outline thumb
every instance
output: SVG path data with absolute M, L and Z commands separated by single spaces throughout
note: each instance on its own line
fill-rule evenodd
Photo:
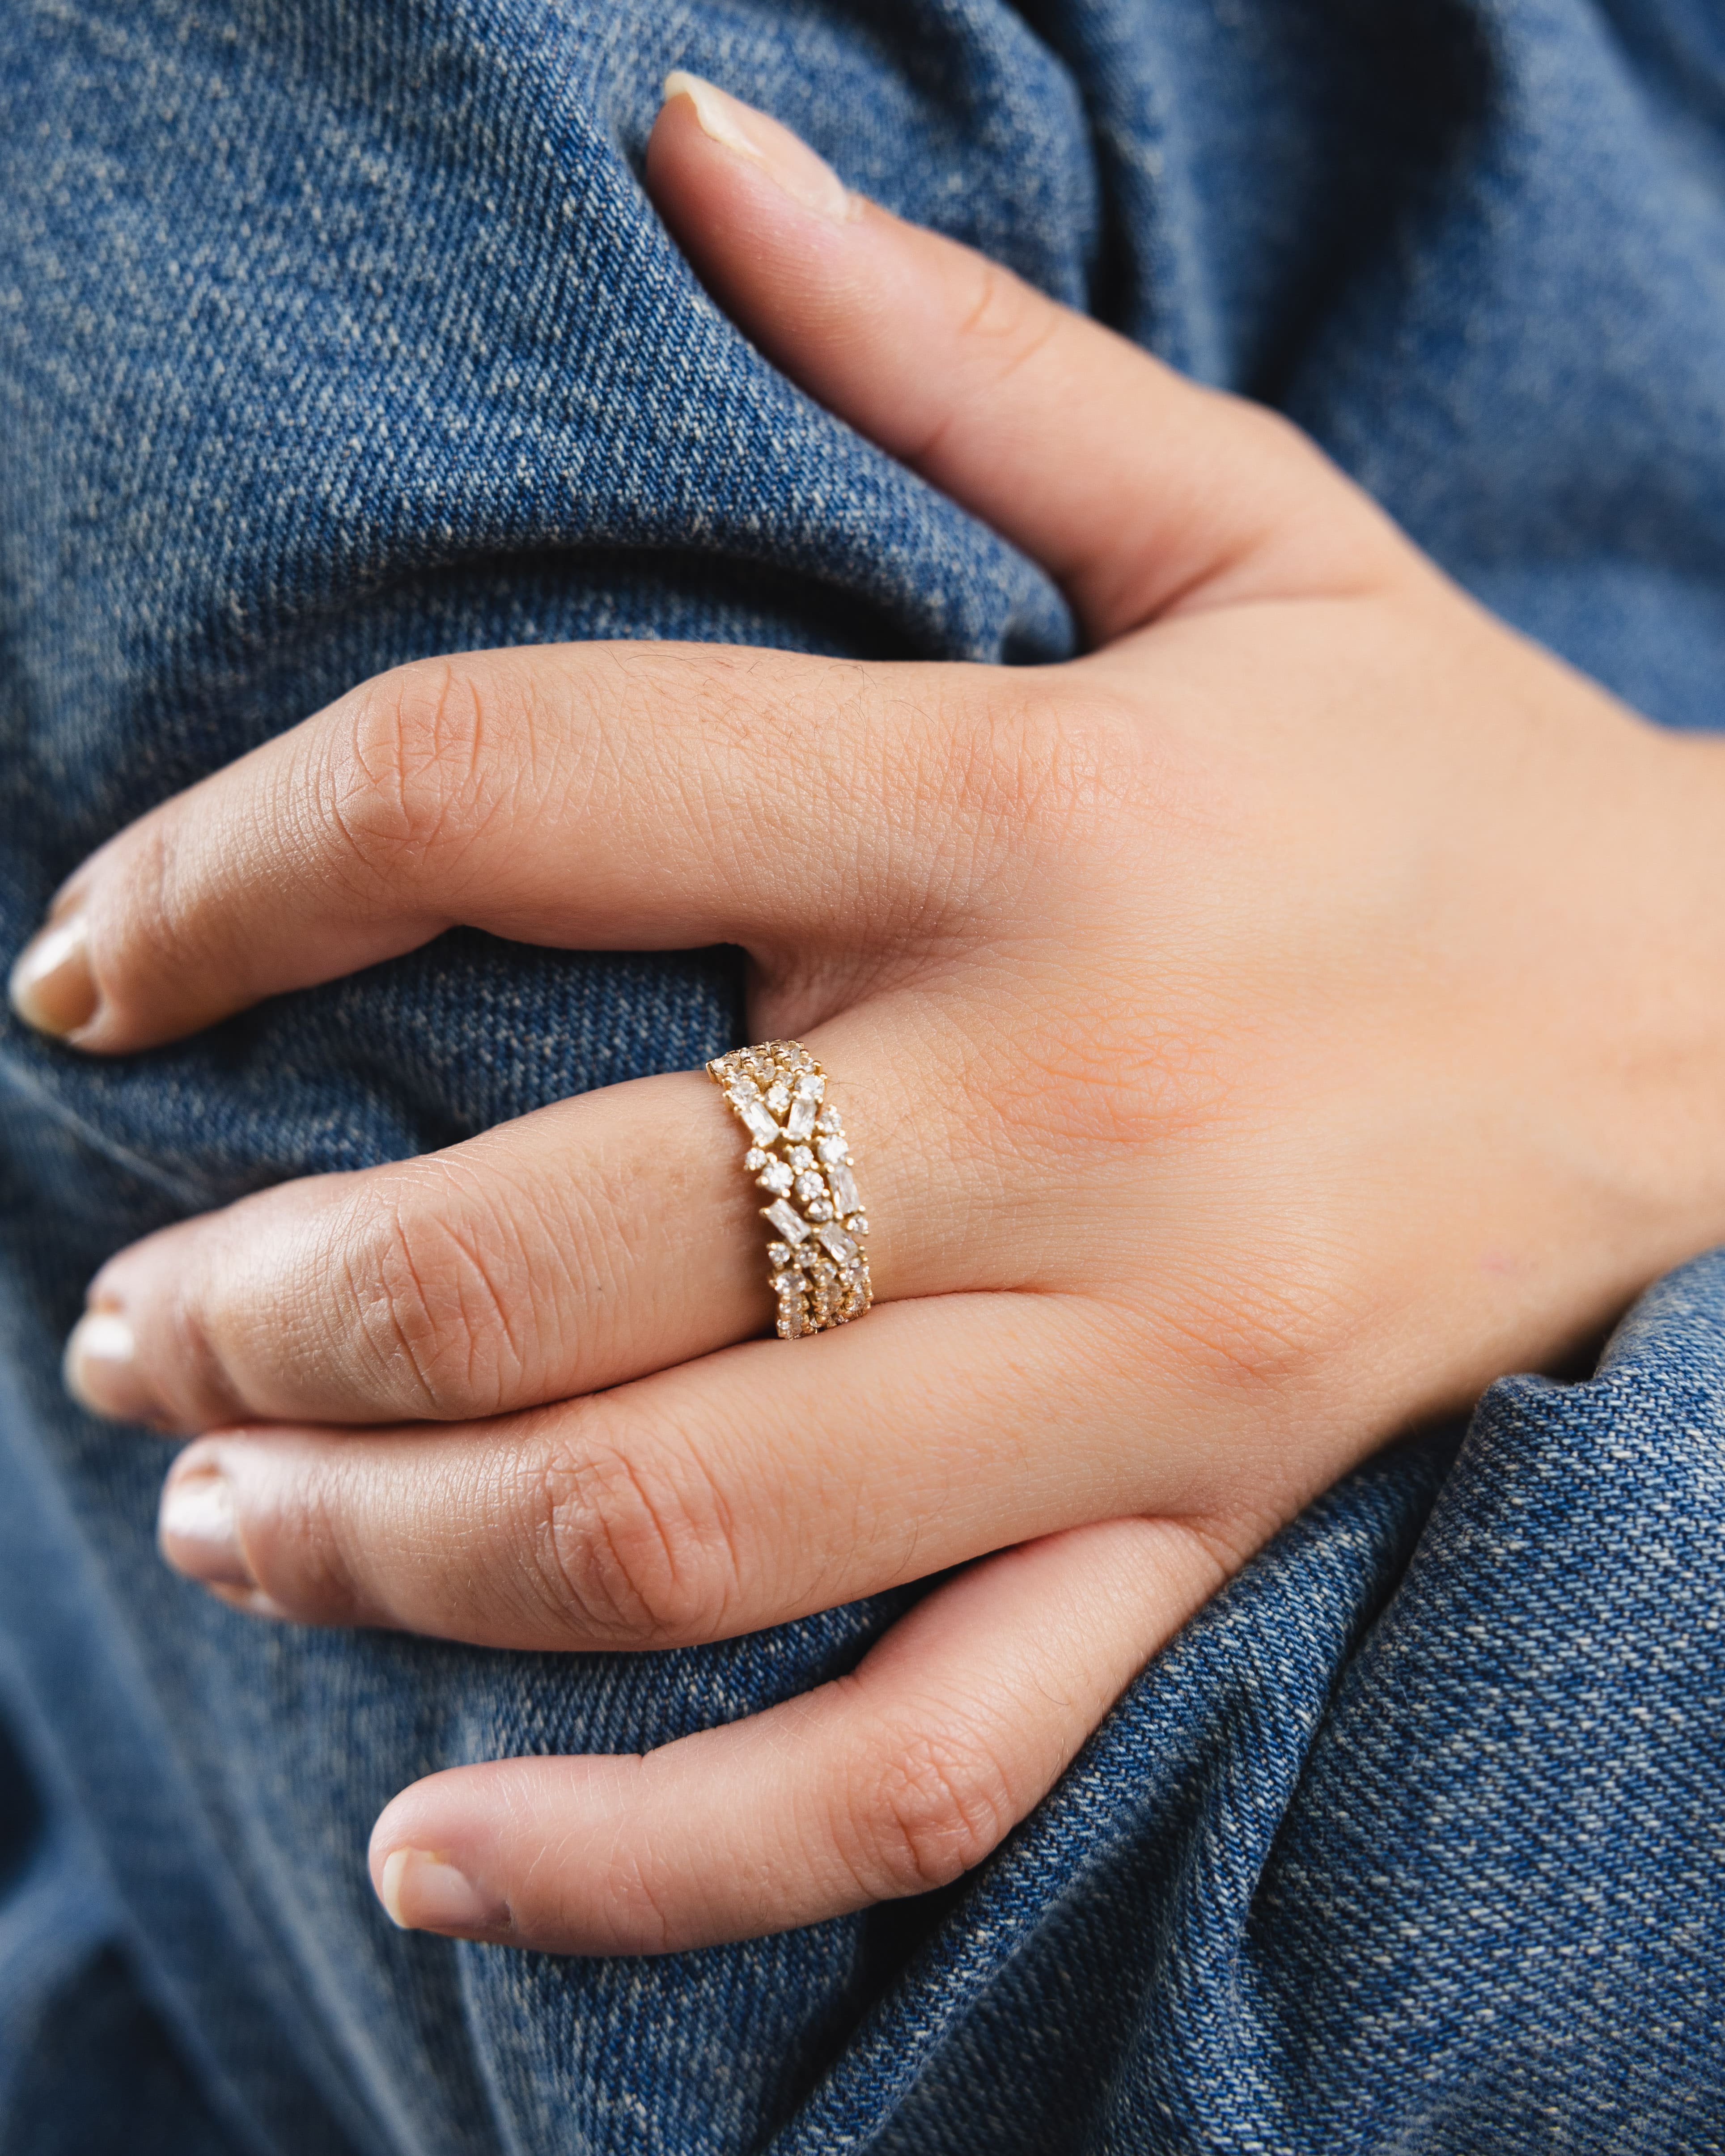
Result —
M 1101 326 L 1055 303 L 988 259 L 852 195 L 812 150 L 778 122 L 696 77 L 674 72 L 647 148 L 646 185 L 668 227 L 717 300 L 766 354 L 815 398 L 1043 563 L 1065 590 L 1092 642 L 1103 643 L 1179 606 L 1358 590 L 1408 557 L 1393 526 L 1295 428 L 1264 408 L 1194 385 Z

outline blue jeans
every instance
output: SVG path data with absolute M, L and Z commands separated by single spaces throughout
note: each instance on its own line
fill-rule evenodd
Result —
M 1337 1487 L 1260 1556 L 1142 1677 L 1048 1800 L 981 1872 L 942 1894 L 765 1941 L 642 1962 L 566 1961 L 394 1933 L 366 1884 L 366 1834 L 388 1795 L 433 1768 L 502 1753 L 644 1748 L 780 1700 L 850 1666 L 905 1604 L 890 1598 L 712 1648 L 636 1657 L 541 1657 L 249 1624 L 165 1572 L 151 1541 L 161 1450 L 69 1407 L 55 1364 L 87 1274 L 125 1240 L 268 1182 L 434 1147 L 579 1089 L 701 1060 L 737 1037 L 735 953 L 636 957 L 533 951 L 465 934 L 126 1063 L 94 1066 L 11 1028 L 0 1041 L 0 2143 L 10 2156 L 473 2156 L 1157 2152 L 1720 2151 L 1725 2129 L 1725 1253 L 1654 1288 L 1586 1383 L 1500 1383 L 1462 1433 L 1398 1449 Z M 1672 726 L 1725 716 L 1725 36 L 1711 0 L 0 0 L 0 911 L 14 950 L 59 878 L 119 824 L 377 670 L 419 654 L 530 640 L 675 634 L 845 653 L 1035 664 L 1070 649 L 1065 608 L 1040 572 L 785 385 L 713 310 L 656 223 L 634 177 L 664 70 L 687 64 L 778 112 L 869 193 L 981 247 L 1194 372 L 1286 408 L 1486 602 Z

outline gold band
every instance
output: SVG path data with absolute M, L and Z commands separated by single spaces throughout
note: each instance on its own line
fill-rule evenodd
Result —
M 827 1098 L 829 1081 L 819 1062 L 798 1042 L 777 1041 L 735 1050 L 706 1065 L 708 1075 L 720 1086 L 751 1141 L 743 1167 L 774 1199 L 761 1213 L 776 1234 L 768 1245 L 770 1281 L 778 1304 L 778 1333 L 787 1339 L 831 1328 L 865 1314 L 873 1301 L 865 1242 L 868 1229 L 840 1118 Z

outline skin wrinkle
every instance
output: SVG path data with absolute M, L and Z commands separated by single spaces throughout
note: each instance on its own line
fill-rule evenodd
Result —
M 651 1638 L 651 1616 L 638 1602 L 624 1606 L 632 1592 L 629 1571 L 609 1543 L 608 1519 L 603 1507 L 593 1503 L 588 1488 L 598 1469 L 593 1459 L 559 1454 L 548 1458 L 536 1479 L 536 1532 L 529 1551 L 552 1620 L 570 1640 L 623 1647 Z
M 393 1209 L 393 1230 L 384 1256 L 372 1260 L 379 1278 L 388 1278 L 390 1248 L 405 1260 L 424 1312 L 424 1329 L 435 1347 L 426 1354 L 426 1381 L 446 1354 L 466 1344 L 464 1385 L 454 1392 L 438 1380 L 431 1412 L 463 1417 L 497 1412 L 522 1395 L 532 1372 L 562 1367 L 557 1320 L 558 1297 L 542 1268 L 562 1262 L 563 1238 L 542 1210 L 540 1194 L 529 1180 L 463 1160 L 458 1154 L 409 1165 Z M 509 1358 L 482 1382 L 481 1342 L 500 1341 Z M 564 1303 L 572 1307 L 579 1297 L 576 1276 L 567 1268 L 562 1281 Z M 584 1240 L 590 1250 L 607 1249 L 606 1231 L 589 1230 Z M 447 1328 L 443 1313 L 453 1301 L 459 1322 L 453 1333 Z M 480 1293 L 477 1317 L 466 1306 L 470 1288 Z M 536 1247 L 529 1248 L 526 1221 L 539 1229 Z M 454 1253 L 459 1263 L 447 1266 L 439 1245 Z M 412 1188 L 419 1180 L 432 1183 L 429 1197 Z M 523 1317 L 531 1326 L 532 1339 L 521 1331 Z M 447 1279 L 434 1294 L 429 1281 Z M 582 1202 L 578 1190 L 567 1194 L 572 1204 Z M 566 1232 L 573 1225 L 567 1214 L 560 1225 Z M 376 1229 L 360 1231 L 368 1240 Z
M 218 1440 L 205 1456 L 201 1448 L 181 1459 L 182 1472 L 208 1455 L 234 1472 L 235 1528 L 253 1575 L 264 1592 L 288 1611 L 311 1605 L 333 1611 L 336 1621 L 362 1622 L 372 1612 L 340 1553 L 346 1515 L 331 1476 L 325 1471 L 295 1480 L 290 1502 L 284 1502 L 281 1445 L 272 1445 L 249 1460 L 234 1458 L 233 1443 Z
M 513 1376 L 516 1391 L 535 1362 L 517 1335 L 514 1298 L 495 1282 L 475 1235 L 464 1235 L 459 1221 L 444 1223 L 444 1229 L 452 1247 L 467 1261 L 458 1275 L 457 1295 L 460 1317 L 459 1332 L 466 1344 L 465 1381 L 469 1399 L 480 1398 L 480 1359 L 488 1319 L 508 1353 L 509 1364 L 493 1384 L 494 1404 L 500 1409 L 512 1390 L 509 1379 Z M 478 1316 L 469 1314 L 465 1288 L 470 1281 L 480 1289 Z M 518 1248 L 515 1271 L 524 1282 L 531 1278 Z
M 657 1492 L 636 1456 L 640 1450 L 611 1437 L 591 1445 L 580 1457 L 549 1461 L 543 1480 L 544 1509 L 536 1538 L 552 1589 L 559 1588 L 576 1640 L 645 1648 L 721 1635 L 729 1621 L 739 1570 L 739 1553 L 725 1541 L 725 1514 L 713 1515 L 724 1578 L 710 1564 L 715 1538 L 667 1479 Z M 690 1448 L 679 1456 L 680 1471 L 699 1471 L 698 1455 Z
M 410 1235 L 405 1231 L 401 1206 L 385 1197 L 377 1209 L 384 1224 L 385 1241 L 379 1247 L 376 1220 L 363 1231 L 358 1245 L 363 1255 L 364 1271 L 351 1275 L 364 1332 L 376 1342 L 381 1368 L 388 1373 L 406 1368 L 418 1396 L 420 1413 L 436 1418 L 441 1400 L 434 1371 L 440 1348 L 436 1322 L 420 1275 Z M 405 1297 L 391 1277 L 398 1270 L 405 1275 L 411 1292 Z
M 197 1273 L 189 1269 L 175 1276 L 162 1313 L 160 1360 L 173 1377 L 167 1393 L 170 1409 L 190 1409 L 192 1423 L 244 1419 L 247 1410 L 230 1381 L 227 1361 L 213 1335 L 208 1291 L 200 1293 Z
M 627 1921 L 618 1929 L 622 1938 L 641 1936 L 638 1912 L 644 1908 L 651 1922 L 647 1936 L 654 1942 L 649 1951 L 668 1952 L 676 1941 L 676 1930 L 653 1881 L 651 1856 L 637 1832 L 621 1840 L 613 1866 L 608 1867 L 607 1881 L 611 1899 L 623 1907 Z
M 461 1199 L 445 1224 L 503 1311 L 519 1305 L 530 1312 L 535 1333 L 548 1329 L 554 1344 L 531 1346 L 516 1334 L 515 1320 L 504 1321 L 518 1379 L 529 1370 L 562 1365 L 557 1341 L 559 1304 L 574 1305 L 583 1283 L 567 1253 L 583 1241 L 570 1208 L 583 1206 L 585 1194 L 578 1182 L 554 1194 L 542 1178 L 523 1172 L 506 1152 L 490 1148 L 482 1160 L 455 1150 L 431 1158 L 441 1183 Z M 608 1222 L 603 1236 L 589 1229 L 583 1242 L 591 1254 L 608 1252 L 626 1224 Z M 429 1224 L 437 1225 L 441 1193 L 434 1188 L 424 1211 Z M 496 1244 L 496 1255 L 489 1263 L 480 1253 L 487 1235 Z M 519 1384 L 502 1389 L 506 1398 L 520 1398 Z
M 434 861 L 437 876 L 459 872 L 463 858 L 483 834 L 491 762 L 485 696 L 512 693 L 510 669 L 498 666 L 488 692 L 481 670 L 454 660 L 421 660 L 398 670 L 356 701 L 347 751 L 359 781 L 343 788 L 339 766 L 331 806 L 350 843 L 388 885 L 403 875 L 416 880 Z M 520 726 L 505 726 L 500 747 L 511 747 Z
M 865 1902 L 941 1887 L 973 1867 L 998 1842 L 1017 1814 L 1012 1777 L 983 1732 L 948 1702 L 910 1702 L 914 1712 L 901 1722 L 876 1714 L 855 1748 L 865 1763 L 847 1785 L 842 1830 L 834 1836 Z

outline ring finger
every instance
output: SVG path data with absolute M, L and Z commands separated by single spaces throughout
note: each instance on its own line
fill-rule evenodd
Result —
M 771 1321 L 765 1209 L 790 1197 L 791 1177 L 850 1173 L 844 1195 L 870 1202 L 869 1260 L 881 1298 L 1023 1286 L 1024 1221 L 998 1204 L 999 1178 L 986 1172 L 987 1129 L 957 1081 L 964 1048 L 925 999 L 900 993 L 822 1029 L 818 1040 L 834 1075 L 825 1113 L 843 1128 L 791 1135 L 744 1167 L 749 1137 L 701 1073 L 668 1074 L 560 1103 L 424 1159 L 280 1187 L 145 1239 L 101 1270 L 67 1353 L 69 1382 L 95 1410 L 181 1431 L 260 1418 L 352 1424 L 487 1417 L 612 1386 L 761 1332 Z M 839 1165 L 810 1158 L 824 1146 Z

